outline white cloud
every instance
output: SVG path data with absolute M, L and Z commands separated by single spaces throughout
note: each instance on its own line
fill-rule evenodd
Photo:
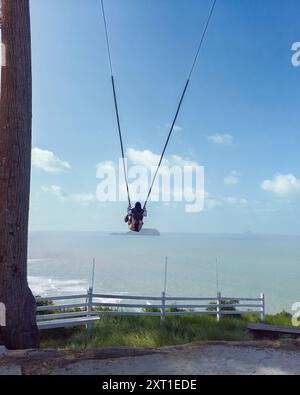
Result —
M 69 194 L 63 190 L 62 189 L 61 187 L 56 185 L 52 185 L 50 188 L 46 187 L 42 187 L 42 191 L 48 193 L 50 193 L 54 195 L 60 199 L 67 202 L 78 203 L 87 204 L 92 203 L 96 201 L 96 196 L 92 194 Z
M 62 198 L 62 199 L 67 197 L 68 195 L 63 192 L 60 186 L 54 185 L 53 185 L 49 188 L 44 186 L 42 187 L 42 191 L 46 193 L 49 192 L 58 197 Z
M 129 160 L 135 165 L 145 166 L 148 170 L 154 168 L 158 165 L 160 159 L 160 155 L 156 154 L 149 150 L 139 150 L 132 148 L 127 148 L 126 154 Z M 197 162 L 191 161 L 182 157 L 178 155 L 171 155 L 170 157 L 164 158 L 162 162 L 162 166 L 169 167 L 176 166 L 174 165 L 181 166 L 201 166 Z
M 229 197 L 218 197 L 206 192 L 205 195 L 205 205 L 207 209 L 213 209 L 217 207 L 231 207 L 235 206 L 237 208 L 245 208 L 249 204 L 247 200 L 243 198 Z
M 177 130 L 177 132 L 182 130 L 182 127 L 178 125 L 175 125 L 174 128 L 175 133 Z
M 36 147 L 32 149 L 32 165 L 45 171 L 46 172 L 54 174 L 59 174 L 70 170 L 71 168 L 70 164 L 68 162 L 60 160 L 53 152 L 45 150 Z
M 238 201 L 237 198 L 233 197 L 227 197 L 223 200 L 230 205 L 236 205 Z
M 230 197 L 226 197 L 225 199 L 224 197 L 224 202 L 232 206 L 244 207 L 244 206 L 248 205 L 248 201 L 246 199 L 242 198 Z
M 200 166 L 200 164 L 194 161 L 190 161 L 189 159 L 186 159 L 177 155 L 171 155 L 169 158 L 169 165 L 171 166 L 175 165 L 182 166 L 191 166 L 195 167 L 196 166 Z
M 216 144 L 221 145 L 231 145 L 233 142 L 233 136 L 229 134 L 218 134 L 219 133 L 209 136 L 208 137 L 209 140 Z
M 96 196 L 93 194 L 71 194 L 70 196 L 69 194 L 69 199 L 71 202 L 78 203 L 92 203 L 96 201 Z
M 222 199 L 221 199 L 206 191 L 205 192 L 205 197 L 204 195 L 205 201 L 205 208 L 209 209 L 213 209 L 217 207 L 219 207 L 223 205 L 223 203 Z
M 97 174 L 108 173 L 113 172 L 115 169 L 115 165 L 113 161 L 105 161 L 100 163 L 96 165 L 97 170 Z
M 126 150 L 126 154 L 129 160 L 135 165 L 139 165 L 144 166 L 148 169 L 152 169 L 150 168 L 158 165 L 160 159 L 159 155 L 154 153 L 149 150 L 140 151 L 133 148 L 129 148 Z M 167 162 L 165 158 L 162 163 L 163 165 L 167 165 Z
M 173 131 L 178 132 L 182 131 L 183 128 L 179 125 L 175 124 L 174 129 L 173 127 Z M 171 125 L 170 123 L 166 123 L 166 128 L 170 129 Z
M 208 209 L 214 209 L 214 208 L 222 206 L 222 204 L 223 204 L 221 200 L 209 194 L 206 194 L 205 201 L 205 207 Z
M 224 183 L 227 185 L 234 185 L 238 184 L 240 175 L 237 171 L 233 171 L 228 174 L 228 175 L 224 177 Z
M 261 188 L 265 191 L 272 192 L 278 195 L 284 196 L 292 194 L 299 193 L 300 191 L 300 179 L 297 179 L 294 175 L 290 174 L 285 175 L 279 174 L 278 174 L 274 176 L 273 180 L 264 180 L 261 184 Z

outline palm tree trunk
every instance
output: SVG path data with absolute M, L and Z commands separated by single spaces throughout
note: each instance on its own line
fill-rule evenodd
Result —
M 39 344 L 39 339 L 35 316 L 35 301 L 27 283 L 27 255 L 31 157 L 32 101 L 31 47 L 29 0 L 2 0 L 2 42 L 5 48 L 6 56 L 6 64 L 1 69 L 0 129 L 0 302 L 6 305 L 6 326 L 0 329 L 5 345 L 11 349 L 37 348 Z

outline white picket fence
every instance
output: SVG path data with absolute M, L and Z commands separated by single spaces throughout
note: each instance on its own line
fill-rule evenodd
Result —
M 220 291 L 216 297 L 173 297 L 167 296 L 164 292 L 159 296 L 138 296 L 107 294 L 94 294 L 91 287 L 86 294 L 37 298 L 36 302 L 46 302 L 61 303 L 48 306 L 37 306 L 37 323 L 40 330 L 71 326 L 84 325 L 91 329 L 92 324 L 103 316 L 156 316 L 165 321 L 166 317 L 188 315 L 216 315 L 217 321 L 223 315 L 259 314 L 262 320 L 264 320 L 265 314 L 265 297 L 263 293 L 257 298 L 243 298 L 223 296 Z M 115 299 L 123 301 L 120 303 L 114 303 Z M 236 302 L 228 305 L 228 301 L 234 301 Z M 76 309 L 79 311 L 67 311 L 71 309 Z M 97 307 L 105 310 L 97 311 Z

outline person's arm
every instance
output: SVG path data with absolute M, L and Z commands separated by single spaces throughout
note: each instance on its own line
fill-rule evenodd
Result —
M 132 208 L 129 206 L 127 210 L 127 214 L 130 215 L 132 215 Z
M 147 209 L 145 208 L 144 210 L 143 217 L 147 217 Z

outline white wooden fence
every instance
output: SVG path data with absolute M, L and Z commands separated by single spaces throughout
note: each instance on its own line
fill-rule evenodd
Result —
M 259 314 L 262 320 L 264 320 L 265 312 L 265 297 L 263 293 L 257 298 L 241 298 L 224 296 L 219 292 L 216 297 L 174 297 L 166 296 L 164 292 L 159 296 L 138 296 L 107 294 L 94 294 L 91 287 L 86 294 L 37 298 L 36 302 L 59 302 L 61 303 L 48 306 L 37 306 L 37 322 L 40 330 L 71 326 L 84 325 L 90 328 L 94 322 L 98 320 L 103 316 L 156 316 L 163 320 L 167 317 L 175 316 L 202 315 L 216 315 L 217 321 L 223 315 Z M 119 303 L 113 303 L 117 299 L 123 301 Z M 234 301 L 231 305 L 228 301 Z

